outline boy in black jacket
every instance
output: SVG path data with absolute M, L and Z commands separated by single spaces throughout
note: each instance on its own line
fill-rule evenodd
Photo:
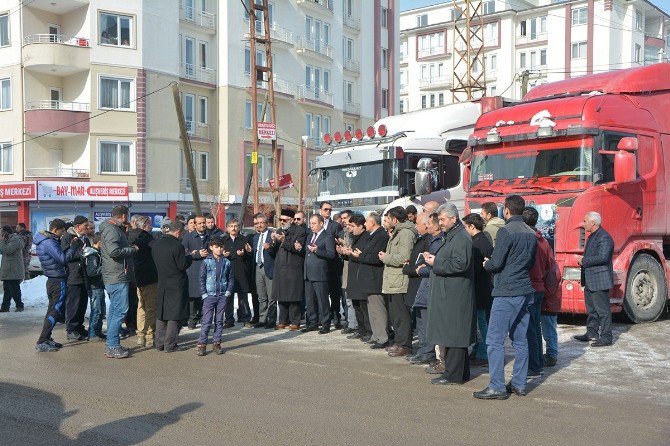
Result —
M 96 233 L 92 238 L 92 246 L 85 248 L 83 255 L 84 259 L 85 275 L 86 281 L 89 288 L 90 303 L 89 326 L 89 339 L 97 337 L 101 341 L 106 340 L 106 336 L 102 332 L 102 322 L 105 316 L 106 311 L 105 298 L 105 290 L 102 275 L 102 259 L 99 251 L 101 246 L 101 237 L 100 233 Z

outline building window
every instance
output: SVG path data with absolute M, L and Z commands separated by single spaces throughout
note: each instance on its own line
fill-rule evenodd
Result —
M 571 21 L 572 26 L 587 24 L 588 10 L 587 6 L 582 8 L 577 8 L 572 10 Z
M 495 54 L 490 55 L 489 70 L 496 70 L 497 68 L 497 55 Z
M 308 112 L 307 114 L 306 112 L 306 117 L 305 126 L 306 124 L 305 131 L 305 135 L 311 138 L 312 136 L 312 114 Z
M 546 66 L 547 62 L 547 60 L 546 56 L 547 50 L 546 49 L 542 49 L 541 51 L 540 49 L 540 66 Z
M 252 108 L 252 100 L 246 100 L 245 105 L 245 110 L 244 125 L 246 129 L 253 129 L 252 114 L 251 112 Z M 266 108 L 265 115 L 263 115 L 263 103 L 257 103 L 257 122 L 271 122 L 269 106 Z
M 109 173 L 120 174 L 132 174 L 131 166 L 132 144 L 128 142 L 120 142 L 100 141 L 99 160 L 99 170 L 101 174 Z
M 493 23 L 485 24 L 483 28 L 484 42 L 484 46 L 497 46 L 499 42 L 498 41 L 498 21 Z
M 526 53 L 520 53 L 520 55 L 519 64 L 520 68 L 526 68 Z
M 192 135 L 195 131 L 195 127 L 194 123 L 195 119 L 195 94 L 184 94 L 184 104 L 183 109 L 184 117 L 188 133 Z
M 387 28 L 388 26 L 388 9 L 383 7 L 381 9 L 381 24 L 382 28 Z
M 426 108 L 427 104 L 427 100 L 426 95 L 422 95 L 421 98 L 421 108 L 424 109 Z
M 388 99 L 389 101 L 388 93 L 388 89 L 382 89 L 381 92 L 381 108 L 384 109 L 388 109 Z
M 643 16 L 641 12 L 637 11 L 635 11 L 635 26 L 638 31 L 642 31 L 644 26 L 643 20 Z
M 428 18 L 427 14 L 421 14 L 423 15 L 418 15 L 416 18 L 416 27 L 422 27 L 427 26 Z
M 399 110 L 400 114 L 406 113 L 405 112 L 405 99 L 401 99 L 399 105 Z
M 326 92 L 330 92 L 330 70 L 324 70 L 323 73 L 323 91 Z
M 531 51 L 530 54 L 530 65 L 531 69 L 534 69 L 536 67 L 537 63 L 537 54 L 535 51 Z
M 119 15 L 108 13 L 100 13 L 100 25 L 99 29 L 100 33 L 100 44 L 107 45 L 130 47 L 132 42 L 131 37 L 132 17 Z
M 547 17 L 545 16 L 539 18 L 540 22 L 540 33 L 546 33 L 547 31 Z
M 444 104 L 444 93 L 439 93 L 438 96 L 438 104 L 439 106 L 443 106 Z
M 208 101 L 207 97 L 200 97 L 199 100 L 199 122 L 206 125 L 208 122 Z
M 389 68 L 389 64 L 388 51 L 386 48 L 382 48 L 381 54 L 382 64 L 382 68 L 388 69 Z
M 13 173 L 12 157 L 13 153 L 12 146 L 11 142 L 2 142 L 0 145 L 0 173 Z
M 527 22 L 528 21 L 524 20 L 520 22 L 520 29 L 519 34 L 521 37 L 525 37 L 527 34 Z
M 637 44 L 635 44 L 634 47 L 634 61 L 635 63 L 639 63 L 641 62 L 642 54 L 642 50 L 641 45 Z
M 430 94 L 430 108 L 435 107 L 435 96 L 434 94 Z
M 208 164 L 209 166 L 208 159 L 208 153 L 204 152 L 200 152 L 199 155 L 199 179 L 205 181 L 209 180 L 208 173 Z
M 12 108 L 11 83 L 10 78 L 0 79 L 0 110 L 8 110 Z
M 484 15 L 489 14 L 491 14 L 495 12 L 495 1 L 491 0 L 482 3 L 482 10 Z
M 268 179 L 274 176 L 272 159 L 271 155 L 267 155 L 259 153 L 258 156 L 258 162 L 257 166 L 258 170 L 258 184 L 262 186 L 268 184 Z M 249 171 L 251 167 L 251 153 L 246 153 L 245 159 L 246 167 L 245 171 Z
M 100 77 L 99 108 L 131 110 L 131 95 L 134 96 L 133 87 L 133 81 L 129 79 L 123 79 L 108 77 Z
M 9 31 L 9 16 L 6 12 L 5 14 L 0 15 L 0 46 L 7 46 L 10 44 Z
M 491 86 L 490 89 L 490 96 L 495 96 L 496 94 L 497 89 L 496 86 Z
M 586 58 L 587 42 L 579 42 L 575 43 L 572 43 L 571 50 L 571 58 L 574 59 L 581 59 Z

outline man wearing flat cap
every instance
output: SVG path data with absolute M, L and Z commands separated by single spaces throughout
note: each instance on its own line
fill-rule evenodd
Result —
M 273 300 L 277 301 L 279 305 L 278 321 L 276 329 L 288 328 L 294 332 L 300 328 L 300 304 L 304 291 L 303 271 L 305 256 L 305 249 L 306 229 L 294 223 L 294 212 L 287 209 L 282 211 L 280 219 L 280 228 L 272 235 L 273 247 L 276 251 L 273 285 Z
M 82 255 L 83 251 L 79 250 L 68 264 L 67 295 L 65 310 L 65 318 L 68 341 L 79 341 L 88 339 L 88 333 L 84 326 L 85 317 L 88 304 L 88 296 L 81 264 L 83 257 Z M 88 236 L 94 235 L 88 228 L 88 218 L 81 215 L 76 215 L 73 221 L 73 225 L 61 238 L 61 247 L 66 251 L 72 243 L 73 239 L 79 239 L 83 244 L 83 248 L 91 246 Z

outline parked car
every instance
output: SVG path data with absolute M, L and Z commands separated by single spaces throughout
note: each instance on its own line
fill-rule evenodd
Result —
M 30 278 L 33 278 L 39 275 L 42 275 L 43 273 L 42 267 L 37 254 L 36 253 L 36 246 L 33 244 L 31 248 L 31 257 L 29 265 L 28 270 L 30 274 Z

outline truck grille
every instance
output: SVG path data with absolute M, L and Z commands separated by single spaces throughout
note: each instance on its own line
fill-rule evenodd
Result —
M 580 232 L 579 245 L 580 249 L 583 249 L 585 247 L 585 243 L 586 239 L 585 229 L 582 227 L 581 229 L 580 227 Z

